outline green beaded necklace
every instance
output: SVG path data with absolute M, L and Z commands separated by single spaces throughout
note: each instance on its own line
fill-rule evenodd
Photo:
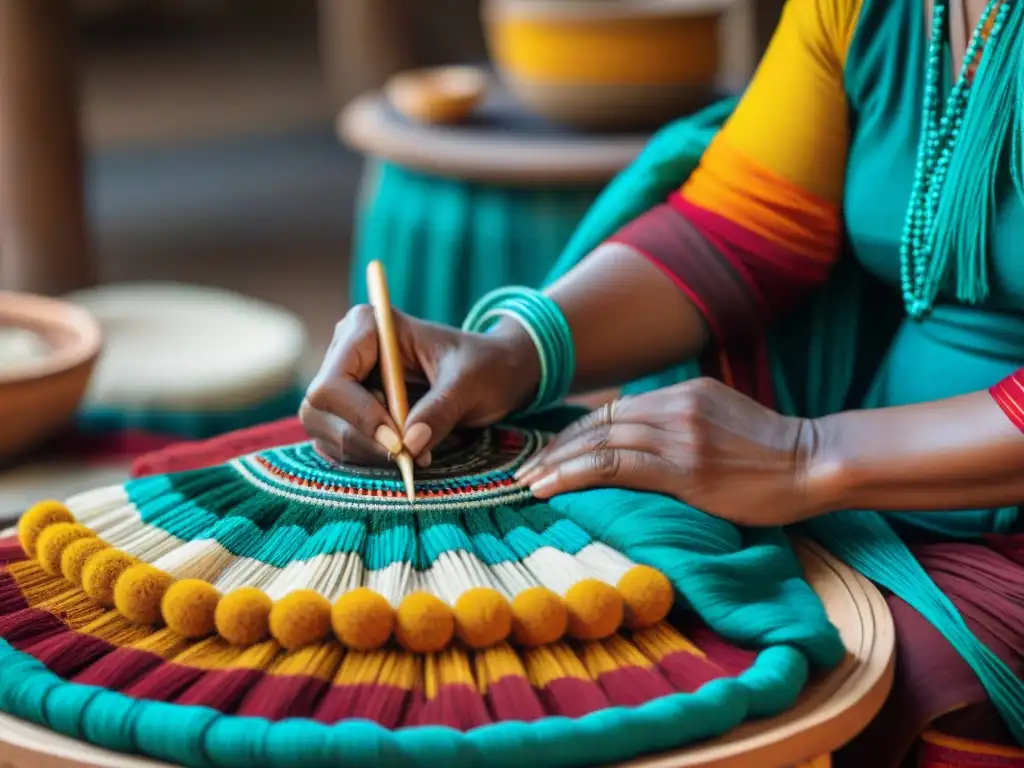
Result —
M 994 208 L 996 179 L 1009 142 L 1011 174 L 1019 195 L 1024 199 L 1024 173 L 1021 169 L 1024 139 L 1024 54 L 1023 24 L 1024 4 L 1016 0 L 989 0 L 969 42 L 957 80 L 948 95 L 943 112 L 939 115 L 940 81 L 944 61 L 948 0 L 934 0 L 931 31 L 927 54 L 920 135 L 914 179 L 901 242 L 901 282 L 906 309 L 911 318 L 920 319 L 930 312 L 939 293 L 954 274 L 956 299 L 975 304 L 988 297 L 986 256 L 989 225 Z M 951 270 L 950 257 L 956 253 L 955 270 Z M 946 186 L 947 177 L 957 182 Z

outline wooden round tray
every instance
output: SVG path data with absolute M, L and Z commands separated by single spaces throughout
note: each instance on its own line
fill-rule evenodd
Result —
M 810 684 L 794 708 L 783 715 L 740 727 L 723 737 L 681 750 L 645 757 L 625 764 L 634 768 L 786 768 L 834 751 L 857 735 L 879 711 L 892 685 L 895 642 L 894 626 L 884 599 L 873 585 L 815 544 L 801 540 L 795 542 L 807 579 L 822 599 L 833 623 L 837 626 L 848 651 L 846 659 L 837 669 Z M 0 713 L 0 768 L 157 768 L 168 764 L 136 757 L 125 756 L 80 743 Z
M 358 151 L 417 170 L 443 177 L 498 184 L 534 186 L 547 185 L 598 185 L 606 183 L 638 155 L 649 138 L 649 134 L 589 134 L 560 128 L 526 113 L 496 80 L 492 80 L 486 99 L 464 124 L 452 125 L 433 125 L 412 121 L 402 116 L 380 92 L 365 94 L 348 105 L 338 118 L 337 129 L 341 140 Z

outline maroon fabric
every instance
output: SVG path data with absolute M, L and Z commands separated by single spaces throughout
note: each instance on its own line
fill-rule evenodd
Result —
M 897 641 L 896 670 L 893 691 L 880 713 L 866 730 L 836 756 L 835 768 L 861 768 L 868 765 L 884 768 L 898 765 L 928 724 L 949 735 L 1008 745 L 1015 743 L 994 709 L 976 675 L 951 646 L 918 612 L 891 594 L 886 598 L 895 622 Z M 993 545 L 966 543 L 936 543 L 914 546 L 913 552 L 929 575 L 957 608 L 974 634 L 1018 675 L 1024 677 L 1024 566 L 1005 556 L 998 548 L 1020 553 L 1019 537 L 992 537 Z
M 763 326 L 764 310 L 758 296 L 738 272 L 700 233 L 691 223 L 667 203 L 655 207 L 623 227 L 609 240 L 630 246 L 662 269 L 701 309 L 718 338 L 737 340 L 749 337 Z
M 921 748 L 917 763 L 918 768 L 1024 768 L 1024 756 L 1006 756 L 987 754 L 971 749 L 971 745 L 965 745 L 961 748 L 930 743 L 924 743 Z
M 306 440 L 307 436 L 298 418 L 290 417 L 285 419 L 232 432 L 214 438 L 177 444 L 139 457 L 131 467 L 132 477 L 139 477 L 184 471 L 219 464 L 247 453 Z
M 657 206 L 620 229 L 609 241 L 628 245 L 658 268 L 690 299 L 703 315 L 717 342 L 717 347 L 709 347 L 702 361 L 702 368 L 706 375 L 721 379 L 734 388 L 769 406 L 774 406 L 774 396 L 763 331 L 766 326 L 765 318 L 771 314 L 771 303 L 767 302 L 751 276 L 706 239 L 692 223 L 669 204 Z

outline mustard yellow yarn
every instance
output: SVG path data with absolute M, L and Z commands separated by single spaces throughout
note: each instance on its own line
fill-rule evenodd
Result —
M 640 629 L 652 626 L 666 617 L 671 609 L 674 598 L 674 590 L 667 577 L 659 571 L 648 566 L 638 565 L 626 572 L 619 581 L 617 586 L 624 602 L 625 625 L 632 629 Z
M 385 644 L 394 630 L 395 622 L 395 611 L 384 597 L 369 588 L 361 587 L 342 595 L 331 608 L 331 625 L 338 640 L 351 649 L 366 651 L 375 649 Z
M 290 593 L 273 605 L 269 618 L 270 634 L 286 649 L 291 650 L 323 640 L 331 629 L 331 603 L 316 591 L 306 589 Z
M 60 571 L 64 578 L 76 586 L 81 586 L 83 570 L 87 561 L 99 552 L 109 548 L 107 544 L 96 537 L 77 540 L 68 545 L 61 555 Z
M 135 558 L 121 551 L 111 548 L 104 548 L 87 559 L 81 572 L 82 576 L 81 586 L 87 595 L 102 605 L 109 607 L 114 607 L 114 591 L 116 583 L 122 574 L 138 562 Z
M 269 622 L 273 602 L 262 590 L 252 587 L 242 587 L 230 593 L 221 599 L 216 608 L 214 619 L 216 629 L 219 635 L 232 644 L 240 646 L 249 646 L 265 640 L 269 634 Z
M 486 648 L 502 642 L 509 636 L 512 626 L 512 611 L 506 599 L 497 590 L 490 588 L 473 588 L 462 594 L 457 600 L 454 607 L 455 626 L 458 637 L 471 648 Z
M 570 635 L 580 640 L 595 640 L 611 636 L 622 623 L 624 615 L 624 605 L 622 597 L 614 587 L 596 579 L 585 579 L 572 586 L 565 595 L 565 600 L 568 611 L 568 630 Z
M 402 646 L 413 653 L 428 653 L 437 652 L 445 648 L 453 637 L 455 621 L 452 609 L 434 595 L 424 592 L 416 592 L 407 596 L 399 606 L 396 617 L 395 637 Z
M 39 536 L 47 527 L 60 523 L 70 523 L 75 522 L 74 516 L 62 502 L 50 500 L 37 503 L 24 513 L 19 521 L 17 533 L 19 542 L 26 555 L 30 558 L 36 558 L 36 547 Z
M 116 582 L 114 589 L 114 605 L 121 614 L 130 621 L 138 624 L 151 625 L 158 623 L 161 619 L 161 603 L 173 580 L 169 574 L 149 564 L 141 563 L 127 569 Z
M 199 638 L 212 634 L 215 628 L 214 616 L 220 597 L 219 592 L 209 583 L 200 579 L 186 579 L 176 582 L 169 587 L 164 595 L 161 605 L 161 612 L 168 627 L 177 633 L 187 638 Z
M 90 529 L 80 524 L 69 522 L 51 524 L 41 531 L 36 540 L 36 557 L 41 568 L 52 576 L 60 576 L 62 557 L 65 550 L 73 543 L 80 540 L 94 537 Z
M 568 612 L 564 601 L 553 591 L 544 587 L 536 586 L 527 589 L 517 595 L 512 602 L 512 637 L 517 644 L 525 646 L 538 646 L 555 642 L 565 635 L 568 625 Z

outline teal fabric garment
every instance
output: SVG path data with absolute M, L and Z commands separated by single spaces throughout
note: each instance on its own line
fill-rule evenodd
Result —
M 493 289 L 509 285 L 537 285 L 544 278 L 596 196 L 600 188 L 525 188 L 477 183 L 427 174 L 384 161 L 371 161 L 358 205 L 353 259 L 350 282 L 352 304 L 367 303 L 365 271 L 370 261 L 378 258 L 386 267 L 392 302 L 396 308 L 423 319 L 458 326 L 474 302 Z
M 913 172 L 920 120 L 925 34 L 920 4 L 911 0 L 865 0 L 843 74 L 851 109 L 852 137 L 844 207 L 850 249 L 826 285 L 812 300 L 771 329 L 769 340 L 773 378 L 780 411 L 813 418 L 849 408 L 909 404 L 982 390 L 1024 365 L 1024 268 L 1011 242 L 1024 230 L 1024 210 L 1008 182 L 992 238 L 991 298 L 982 306 L 961 306 L 944 296 L 933 314 L 920 322 L 903 318 L 899 276 L 899 246 Z M 929 511 L 884 515 L 874 511 L 847 511 L 824 516 L 801 527 L 846 562 L 917 609 L 949 640 L 977 674 L 1013 735 L 1024 745 L 1024 683 L 972 635 L 953 606 L 917 564 L 902 537 L 935 534 L 967 539 L 1015 530 L 1020 524 L 1018 507 L 951 512 Z M 628 220 L 676 189 L 696 165 L 691 153 L 700 130 L 710 131 L 727 116 L 712 110 L 687 123 L 672 124 L 661 131 L 633 167 L 616 179 L 596 202 L 547 282 L 557 279 Z M 683 381 L 700 373 L 695 362 L 627 386 L 631 393 Z

